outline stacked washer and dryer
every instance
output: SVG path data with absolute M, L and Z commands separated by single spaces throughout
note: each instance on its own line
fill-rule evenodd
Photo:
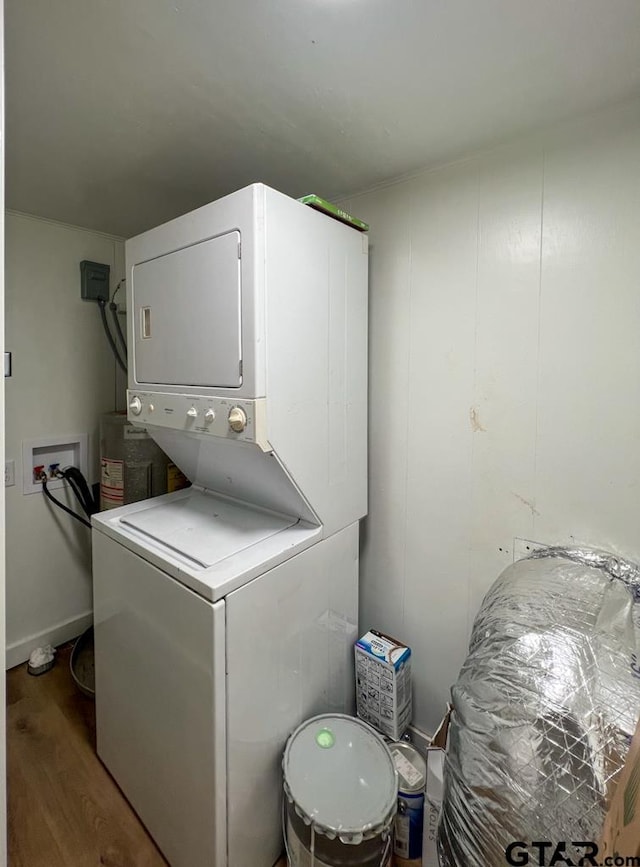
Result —
M 132 239 L 126 246 L 129 329 L 128 420 L 144 426 L 193 484 L 187 489 L 106 512 L 93 517 L 97 730 L 97 752 L 173 867 L 272 867 L 282 850 L 280 757 L 288 735 L 304 719 L 322 712 L 353 712 L 352 645 L 357 636 L 358 576 L 358 523 L 367 509 L 367 237 L 358 231 L 258 183 Z

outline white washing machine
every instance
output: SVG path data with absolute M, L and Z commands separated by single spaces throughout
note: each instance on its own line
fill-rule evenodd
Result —
M 357 636 L 358 522 L 366 513 L 367 422 L 367 237 L 259 183 L 126 242 L 129 325 L 129 420 L 145 427 L 191 481 L 193 487 L 94 516 L 93 545 L 98 753 L 173 867 L 271 867 L 282 851 L 280 758 L 288 734 L 305 718 L 324 711 L 353 711 L 352 645 Z

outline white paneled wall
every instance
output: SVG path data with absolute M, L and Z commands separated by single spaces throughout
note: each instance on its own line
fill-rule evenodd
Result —
M 13 376 L 6 380 L 6 459 L 15 461 L 16 485 L 6 489 L 6 602 L 7 666 L 14 665 L 27 658 L 32 648 L 45 643 L 60 643 L 80 633 L 92 620 L 90 531 L 52 507 L 38 494 L 22 494 L 22 440 L 82 433 L 89 433 L 90 483 L 98 480 L 99 447 L 98 432 L 100 413 L 115 409 L 115 364 L 101 326 L 96 304 L 80 300 L 80 261 L 84 259 L 107 263 L 112 267 L 112 280 L 124 274 L 124 244 L 112 237 L 22 215 L 8 213 L 6 220 L 6 349 L 13 352 Z
M 472 621 L 487 588 L 512 558 L 515 536 L 550 543 L 580 541 L 640 558 L 640 107 L 637 103 L 575 125 L 351 199 L 345 205 L 371 224 L 370 319 L 370 514 L 363 532 L 361 627 L 375 626 L 405 639 L 414 649 L 415 723 L 433 731 L 464 657 Z

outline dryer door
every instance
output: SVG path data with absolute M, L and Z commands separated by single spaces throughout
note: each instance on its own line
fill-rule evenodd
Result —
M 136 265 L 132 268 L 133 328 L 133 357 L 136 382 L 143 384 L 217 387 L 233 388 L 242 385 L 240 232 L 234 231 Z

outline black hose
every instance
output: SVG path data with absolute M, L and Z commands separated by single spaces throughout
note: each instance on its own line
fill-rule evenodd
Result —
M 127 367 L 120 356 L 118 349 L 108 324 L 105 307 L 107 303 L 103 300 L 99 300 L 98 303 L 104 330 L 110 346 L 118 364 L 124 373 L 127 374 Z
M 52 495 L 47 486 L 47 482 L 46 478 L 41 478 L 43 493 L 47 499 L 88 528 L 91 529 L 91 523 L 80 515 L 76 513 L 65 505 Z
M 70 465 L 58 474 L 68 482 L 85 513 L 89 517 L 99 511 L 99 505 L 94 496 L 86 480 L 80 470 L 76 467 Z
M 117 335 L 124 350 L 126 359 L 127 347 L 126 340 L 120 323 L 117 304 L 112 301 L 109 306 L 112 314 L 112 317 Z
M 82 493 L 78 487 L 73 479 L 67 479 L 69 485 L 76 497 L 87 517 L 90 517 L 92 513 L 90 508 L 88 508 L 83 497 Z

